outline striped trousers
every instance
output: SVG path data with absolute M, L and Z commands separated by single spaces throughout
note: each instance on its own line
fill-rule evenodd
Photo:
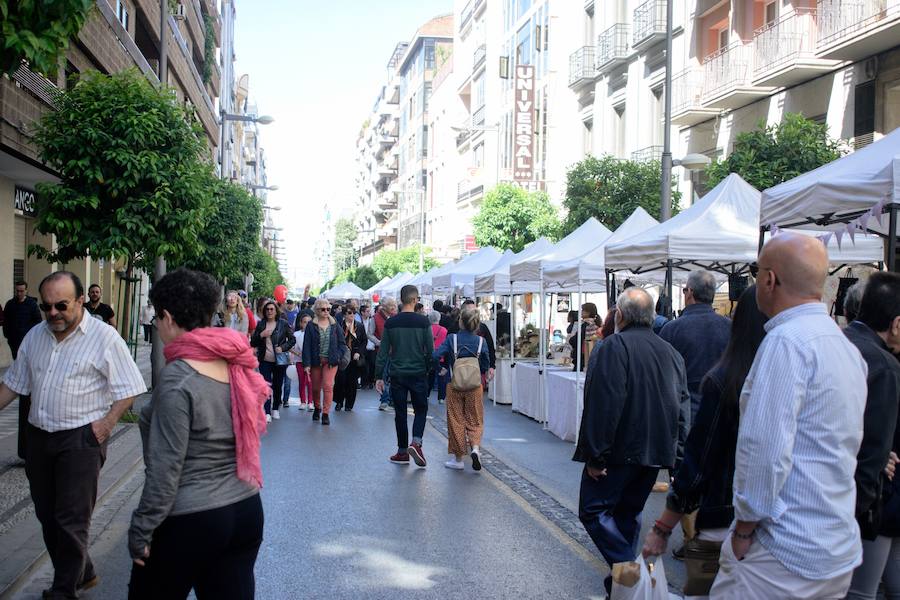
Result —
M 468 453 L 467 447 L 479 446 L 482 438 L 484 426 L 483 390 L 480 386 L 474 390 L 466 391 L 458 391 L 448 384 L 446 395 L 447 426 L 448 430 L 448 453 L 461 456 Z

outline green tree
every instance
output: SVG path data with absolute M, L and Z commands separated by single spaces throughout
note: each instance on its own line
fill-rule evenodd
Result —
M 419 245 L 413 245 L 397 250 L 383 250 L 376 254 L 371 267 L 375 274 L 376 279 L 369 287 L 386 276 L 391 277 L 402 271 L 413 273 L 418 272 L 419 256 Z M 430 256 L 431 249 L 424 247 L 424 266 L 425 272 L 439 265 L 438 261 Z
M 334 253 L 334 263 L 336 272 L 341 272 L 355 267 L 357 261 L 354 243 L 357 237 L 357 231 L 354 221 L 348 218 L 339 218 L 335 224 Z
M 254 277 L 254 281 L 252 289 L 252 296 L 256 297 L 265 296 L 271 297 L 274 293 L 274 288 L 279 285 L 285 284 L 285 280 L 279 269 L 277 262 L 263 249 L 257 245 L 253 250 L 252 259 L 252 266 L 250 270 Z
M 732 151 L 726 159 L 715 161 L 707 167 L 708 186 L 713 187 L 731 173 L 736 173 L 757 189 L 764 190 L 837 159 L 845 152 L 841 142 L 829 137 L 826 125 L 807 119 L 798 113 L 787 113 L 782 122 L 767 127 L 762 120 L 756 130 L 737 134 Z
M 95 1 L 91 0 L 0 0 L 0 73 L 13 74 L 24 60 L 33 71 L 50 76 L 55 75 L 70 41 L 82 28 Z
M 374 269 L 369 266 L 360 266 L 344 270 L 323 285 L 321 289 L 326 290 L 344 282 L 351 282 L 365 290 L 377 283 L 380 279 L 375 273 Z
M 560 229 L 560 224 L 556 209 L 545 192 L 535 192 L 529 193 L 517 186 L 509 184 L 500 184 L 487 193 L 473 222 L 476 242 L 481 246 L 492 246 L 501 250 L 509 249 L 518 253 L 529 243 L 543 236 L 556 240 Z
M 566 195 L 563 205 L 569 211 L 563 225 L 563 234 L 568 235 L 592 216 L 614 231 L 639 205 L 655 218 L 660 218 L 661 166 L 659 161 L 639 161 L 622 160 L 606 155 L 601 157 L 588 156 L 567 171 Z M 676 214 L 680 193 L 675 188 L 676 180 L 672 180 L 672 214 Z

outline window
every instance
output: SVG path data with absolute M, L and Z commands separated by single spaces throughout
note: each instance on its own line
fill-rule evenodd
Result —
M 484 164 L 484 143 L 483 142 L 475 146 L 473 150 L 472 157 L 472 166 L 476 168 L 481 168 Z
M 585 156 L 593 154 L 593 142 L 592 138 L 593 130 L 593 120 L 583 122 L 584 127 L 583 132 L 583 153 Z
M 435 67 L 435 53 L 434 40 L 424 42 L 424 48 L 423 52 L 424 56 L 424 66 L 425 70 L 433 70 Z
M 718 48 L 719 50 L 723 49 L 727 47 L 729 42 L 729 31 L 727 27 L 722 29 L 718 33 Z
M 128 30 L 129 20 L 129 15 L 128 10 L 126 4 L 124 0 L 116 0 L 116 15 L 118 19 L 125 29 Z
M 517 32 L 516 39 L 516 65 L 527 65 L 532 64 L 532 42 L 531 27 L 527 24 Z
M 532 6 L 532 0 L 518 0 L 517 5 L 518 3 L 517 18 L 521 18 Z
M 659 146 L 663 145 L 664 129 L 664 104 L 663 88 L 659 87 L 650 91 L 652 95 L 651 104 L 652 132 L 651 130 L 652 145 Z
M 854 149 L 858 149 L 872 142 L 875 129 L 875 82 L 871 81 L 855 87 L 854 96 Z
M 429 104 L 432 93 L 432 82 L 425 82 L 423 90 L 423 111 L 426 112 L 428 111 Z
M 477 77 L 474 83 L 474 92 L 472 105 L 474 110 L 479 109 L 485 105 L 485 81 L 484 72 Z
M 626 111 L 624 106 L 614 108 L 614 135 L 613 144 L 614 142 L 613 152 L 614 156 L 621 158 L 625 155 L 626 133 Z
M 765 10 L 764 14 L 765 20 L 765 24 L 769 25 L 773 23 L 777 20 L 778 16 L 778 1 L 774 0 L 765 4 Z

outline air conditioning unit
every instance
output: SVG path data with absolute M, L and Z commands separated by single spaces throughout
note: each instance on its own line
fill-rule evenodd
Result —
M 186 20 L 186 9 L 184 4 L 180 3 L 177 6 L 177 7 L 173 16 L 176 20 Z

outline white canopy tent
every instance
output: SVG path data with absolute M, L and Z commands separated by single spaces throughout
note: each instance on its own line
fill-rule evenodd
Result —
M 398 273 L 388 282 L 378 288 L 377 292 L 381 298 L 396 295 L 400 288 L 413 278 L 413 274 L 403 271 Z
M 479 295 L 507 295 L 511 294 L 510 271 L 510 264 L 543 254 L 554 245 L 543 236 L 529 245 L 519 253 L 511 254 L 504 254 L 498 262 L 488 271 L 475 277 L 474 284 L 474 294 Z
M 365 290 L 367 297 L 370 297 L 376 293 L 382 287 L 393 279 L 389 276 L 385 276 L 378 282 L 369 288 Z
M 508 250 L 503 254 L 491 247 L 484 247 L 475 253 L 461 259 L 449 270 L 432 278 L 431 285 L 433 292 L 450 294 L 460 293 L 465 296 L 474 296 L 475 277 L 488 271 L 497 264 L 503 256 L 514 254 Z
M 553 292 L 605 292 L 607 284 L 607 274 L 605 260 L 605 247 L 630 238 L 642 233 L 659 224 L 659 222 L 647 213 L 642 207 L 638 207 L 599 247 L 587 254 L 571 260 L 550 262 L 544 266 L 543 275 L 546 290 Z
M 368 296 L 366 292 L 353 283 L 348 281 L 339 284 L 333 288 L 320 293 L 320 297 L 330 300 L 341 300 L 362 299 Z
M 812 224 L 823 226 L 835 231 L 835 237 L 849 235 L 854 232 L 873 232 L 888 238 L 888 263 L 891 270 L 895 268 L 897 237 L 900 233 L 898 214 L 900 210 L 900 127 L 872 144 L 795 178 L 762 192 L 760 223 L 763 227 L 806 227 Z M 882 216 L 886 211 L 889 215 L 886 220 Z
M 420 295 L 432 295 L 432 284 L 434 277 L 439 276 L 452 270 L 458 261 L 451 261 L 442 265 L 436 267 L 416 277 L 408 283 L 416 285 L 419 291 Z

